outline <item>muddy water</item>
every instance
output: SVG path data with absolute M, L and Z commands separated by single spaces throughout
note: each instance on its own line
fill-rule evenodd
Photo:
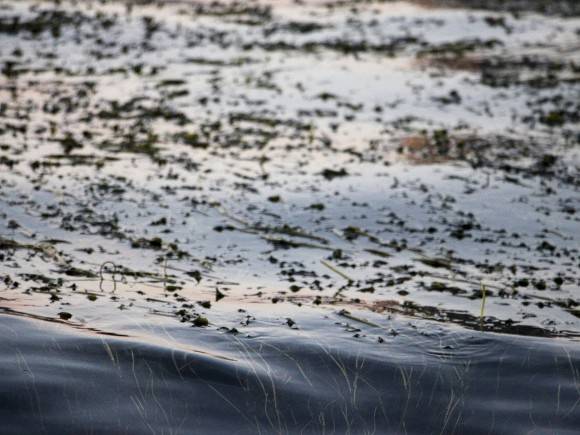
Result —
M 504 2 L 501 13 L 492 2 L 294 2 L 258 3 L 168 2 L 164 4 L 36 2 L 0 1 L 0 323 L 3 337 L 0 411 L 5 433 L 573 433 L 580 425 L 579 355 L 580 179 L 580 23 L 573 2 L 557 2 L 547 9 L 534 2 Z

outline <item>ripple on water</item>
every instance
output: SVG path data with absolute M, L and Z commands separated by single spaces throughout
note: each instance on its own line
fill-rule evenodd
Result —
M 0 413 L 4 434 L 41 433 L 118 433 L 135 434 L 150 433 L 393 433 L 423 434 L 430 433 L 527 433 L 531 431 L 565 434 L 574 432 L 580 425 L 578 368 L 580 363 L 580 350 L 574 342 L 463 332 L 450 332 L 446 335 L 424 336 L 410 329 L 391 341 L 378 345 L 350 337 L 326 336 L 323 329 L 309 336 L 279 335 L 263 341 L 209 331 L 202 341 L 208 353 L 192 352 L 131 339 L 107 338 L 69 332 L 60 326 L 47 327 L 41 322 L 2 316 L 0 326 L 4 337 L 0 359 Z

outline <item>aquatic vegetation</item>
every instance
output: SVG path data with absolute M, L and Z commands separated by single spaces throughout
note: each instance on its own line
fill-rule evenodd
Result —
M 579 62 L 577 57 L 578 11 L 575 2 L 459 0 L 410 1 L 248 2 L 74 2 L 0 1 L 0 323 L 5 329 L 6 350 L 0 357 L 7 376 L 0 393 L 0 413 L 11 434 L 23 412 L 39 428 L 40 416 L 49 433 L 117 431 L 190 433 L 234 432 L 247 433 L 566 433 L 579 426 L 577 385 L 580 263 Z M 53 403 L 67 403 L 60 413 L 53 412 Z
M 482 299 L 481 305 L 480 318 L 483 320 L 484 315 L 485 311 L 486 293 L 487 294 L 485 285 L 484 285 L 482 281 L 481 285 L 481 289 Z

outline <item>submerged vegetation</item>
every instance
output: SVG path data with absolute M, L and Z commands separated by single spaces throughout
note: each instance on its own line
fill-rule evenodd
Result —
M 576 2 L 497 1 L 485 0 L 276 2 L 136 1 L 0 1 L 0 314 L 39 320 L 107 337 L 171 343 L 177 359 L 158 373 L 183 372 L 199 357 L 213 395 L 238 382 L 228 369 L 238 373 L 244 390 L 265 394 L 265 433 L 286 433 L 295 427 L 277 407 L 275 384 L 287 395 L 288 378 L 312 394 L 326 374 L 314 362 L 325 361 L 340 394 L 335 405 L 296 412 L 307 433 L 346 433 L 358 424 L 370 433 L 396 427 L 399 433 L 428 433 L 404 418 L 407 409 L 392 408 L 397 423 L 387 423 L 388 406 L 361 381 L 367 374 L 372 385 L 385 367 L 419 410 L 427 405 L 411 393 L 447 388 L 435 433 L 492 433 L 486 422 L 472 423 L 456 409 L 476 409 L 465 399 L 472 361 L 476 371 L 497 358 L 486 346 L 502 346 L 508 366 L 536 345 L 545 365 L 551 353 L 575 368 L 580 332 L 580 24 Z M 578 423 L 576 367 L 571 379 L 558 372 L 558 399 L 565 403 L 536 427 L 568 429 Z M 121 342 L 105 345 L 105 360 L 122 367 L 130 358 Z M 425 361 L 424 373 L 455 370 L 421 390 L 416 361 Z M 521 433 L 537 428 L 529 422 L 530 407 L 521 399 Z M 254 402 L 238 398 L 227 405 L 240 410 Z M 157 348 L 135 349 L 155 361 Z M 570 361 L 550 347 L 558 339 Z M 356 401 L 357 387 L 364 390 L 361 406 Z M 539 382 L 536 398 L 549 388 Z
M 5 36 L 2 145 L 2 202 L 18 207 L 5 211 L 9 232 L 0 239 L 3 259 L 25 270 L 13 273 L 6 269 L 5 282 L 26 291 L 18 277 L 37 276 L 43 282 L 70 282 L 75 289 L 102 290 L 104 279 L 98 264 L 109 262 L 125 272 L 123 282 L 112 281 L 113 289 L 144 276 L 155 279 L 147 268 L 161 268 L 168 259 L 175 264 L 163 273 L 164 298 L 185 306 L 192 292 L 219 291 L 219 282 L 234 282 L 224 290 L 242 299 L 248 288 L 239 270 L 265 271 L 251 280 L 266 301 L 286 302 L 286 287 L 316 305 L 342 303 L 369 295 L 369 305 L 384 298 L 402 306 L 431 301 L 433 292 L 443 295 L 438 312 L 449 302 L 476 316 L 477 306 L 466 301 L 482 298 L 481 312 L 492 316 L 494 300 L 514 308 L 503 320 L 569 334 L 574 330 L 577 302 L 570 290 L 578 285 L 577 211 L 578 168 L 575 157 L 580 137 L 577 128 L 578 63 L 573 55 L 564 60 L 553 53 L 569 53 L 578 29 L 554 19 L 544 20 L 545 33 L 558 25 L 561 31 L 556 48 L 531 41 L 514 47 L 514 35 L 527 36 L 526 16 L 492 16 L 480 11 L 464 17 L 477 23 L 479 35 L 432 41 L 420 26 L 403 37 L 393 23 L 420 19 L 444 29 L 462 25 L 448 19 L 445 10 L 423 10 L 409 5 L 397 16 L 382 2 L 350 10 L 341 4 L 306 8 L 304 21 L 286 18 L 283 6 L 200 3 L 161 6 L 163 20 L 151 14 L 158 7 L 91 3 L 82 13 L 69 3 L 59 5 L 5 2 L 0 29 Z M 481 216 L 480 203 L 502 215 L 501 206 L 537 214 L 540 224 L 518 232 L 519 223 Z M 394 83 L 374 96 L 365 95 L 365 87 L 382 86 L 382 76 L 366 76 L 379 67 Z M 356 38 L 348 33 L 365 24 L 376 37 Z M 18 196 L 24 187 L 35 193 L 19 205 Z M 51 302 L 65 303 L 65 289 L 52 286 L 61 295 Z M 123 308 L 131 306 L 121 291 L 116 297 Z M 357 189 L 374 181 L 381 181 L 367 193 Z M 405 60 L 403 64 L 386 62 L 384 54 Z M 504 113 L 505 101 L 512 93 L 513 108 Z M 479 289 L 482 278 L 496 291 Z M 430 107 L 420 114 L 413 108 L 423 103 Z M 48 52 L 42 41 L 59 42 Z M 79 242 L 81 234 L 94 240 L 88 245 Z M 312 62 L 322 65 L 318 72 L 307 66 Z M 540 222 L 549 215 L 554 225 Z M 421 165 L 408 172 L 405 165 Z

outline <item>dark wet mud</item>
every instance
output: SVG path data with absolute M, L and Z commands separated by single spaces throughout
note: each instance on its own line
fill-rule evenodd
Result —
M 0 314 L 3 338 L 0 413 L 9 433 L 58 433 L 572 433 L 579 426 L 580 246 L 580 25 L 577 2 L 472 1 L 140 2 L 4 1 L 0 1 Z

